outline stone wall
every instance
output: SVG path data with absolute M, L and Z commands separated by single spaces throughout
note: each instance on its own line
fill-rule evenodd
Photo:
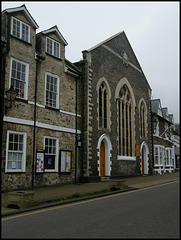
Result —
M 27 99 L 16 98 L 11 108 L 4 117 L 3 127 L 2 152 L 2 191 L 8 191 L 22 189 L 30 189 L 32 186 L 32 178 L 34 174 L 34 186 L 36 187 L 68 183 L 73 183 L 75 180 L 75 162 L 76 154 L 75 150 L 76 142 L 76 79 L 77 77 L 65 72 L 65 47 L 56 34 L 52 32 L 47 35 L 57 41 L 60 41 L 60 59 L 57 58 L 46 53 L 46 34 L 38 34 L 36 38 L 36 31 L 22 12 L 15 12 L 10 15 L 12 15 L 30 25 L 30 43 L 27 43 L 17 38 L 10 35 L 10 50 L 6 58 L 5 91 L 9 89 L 10 83 L 11 59 L 13 58 L 29 65 L 27 88 Z M 12 172 L 5 172 L 7 135 L 7 130 L 26 133 L 26 163 L 25 172 L 18 173 Z M 45 172 L 37 175 L 33 169 L 33 154 L 38 149 L 44 150 L 44 138 L 45 136 L 57 138 L 58 144 L 58 169 L 54 172 Z M 58 107 L 54 108 L 46 106 L 45 91 L 45 74 L 48 73 L 53 74 L 59 78 L 59 91 Z M 72 153 L 71 173 L 60 173 L 60 160 L 59 151 L 62 150 L 70 150 Z M 35 56 L 36 51 L 45 56 L 45 60 L 39 60 L 37 73 L 36 70 L 37 62 Z M 3 21 L 2 25 L 4 34 L 7 34 L 7 15 L 3 15 Z M 34 119 L 35 102 L 35 82 L 37 78 L 37 94 L 36 115 L 36 119 Z M 34 147 L 34 123 L 35 125 L 35 150 Z M 80 94 L 80 81 L 78 81 L 78 90 Z M 79 106 L 78 110 L 78 114 L 80 114 L 81 109 Z M 5 105 L 9 104 L 5 97 Z M 81 126 L 79 115 L 78 125 Z
M 89 110 L 89 106 L 92 105 L 90 109 L 91 111 L 87 113 L 87 147 L 91 153 L 91 159 L 88 155 L 89 171 L 89 176 L 99 176 L 99 164 L 98 159 L 99 149 L 97 149 L 99 139 L 104 133 L 110 138 L 113 149 L 111 155 L 111 176 L 118 175 L 127 175 L 140 174 L 140 164 L 141 158 L 137 156 L 136 161 L 124 161 L 118 160 L 118 122 L 117 103 L 115 97 L 115 91 L 117 85 L 121 79 L 126 78 L 131 86 L 134 94 L 136 105 L 134 111 L 134 143 L 140 145 L 144 142 L 148 145 L 149 151 L 150 164 L 149 165 L 151 170 L 151 136 L 150 113 L 150 93 L 151 93 L 149 85 L 136 58 L 124 33 L 90 50 L 90 52 L 83 52 L 86 62 L 85 66 L 90 65 L 85 69 L 91 68 L 91 77 L 87 74 L 85 81 L 91 91 L 88 96 L 89 101 L 86 106 Z M 110 128 L 104 129 L 99 128 L 98 117 L 98 93 L 96 87 L 98 82 L 101 78 L 104 78 L 108 81 L 111 92 L 110 107 L 111 114 L 110 115 Z M 141 139 L 140 134 L 139 111 L 138 106 L 139 102 L 142 97 L 144 98 L 147 108 L 147 136 Z M 129 64 L 124 64 L 122 56 L 123 49 L 126 52 L 129 58 Z M 89 126 L 89 122 L 91 122 L 91 126 Z M 91 132 L 91 139 L 90 135 Z

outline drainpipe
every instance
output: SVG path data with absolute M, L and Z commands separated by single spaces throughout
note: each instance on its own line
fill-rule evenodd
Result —
M 151 175 L 153 175 L 154 171 L 154 150 L 153 135 L 153 115 L 151 111 L 151 136 L 152 150 L 152 170 Z M 150 103 L 151 105 L 151 101 L 150 99 Z
M 34 183 L 35 167 L 35 161 L 36 157 L 35 159 L 36 149 L 36 111 L 37 95 L 37 86 L 38 72 L 38 68 L 39 60 L 40 59 L 36 58 L 36 72 L 35 87 L 35 91 L 34 95 L 35 93 L 34 108 L 34 128 L 33 143 L 33 155 L 32 170 L 32 191 L 34 188 Z
M 81 135 L 82 142 L 81 140 L 82 145 L 82 149 L 81 162 L 81 177 L 83 180 L 84 174 L 84 97 L 85 99 L 84 92 L 84 75 L 85 77 L 84 73 L 85 75 L 84 71 L 85 73 L 84 65 L 82 70 L 83 70 L 81 81 L 82 82 L 81 84 L 82 92 L 81 90 L 82 94 L 81 99 L 82 99 L 81 104 L 82 111 L 81 112 L 81 126 L 82 124 L 81 132 L 82 137 Z
M 38 74 L 38 69 L 40 61 L 41 60 L 45 60 L 45 57 L 40 54 L 36 53 L 35 52 L 36 66 L 36 70 L 35 87 L 35 91 L 34 95 L 35 93 L 34 109 L 34 126 L 33 143 L 33 154 L 32 171 L 32 191 L 34 188 L 34 184 L 35 168 L 36 152 L 36 112 L 37 96 L 37 90 Z
M 77 129 L 77 80 L 78 80 L 76 77 L 76 116 L 75 120 L 76 130 L 76 134 L 75 139 L 76 137 L 75 141 L 76 139 L 75 150 L 75 183 L 78 183 L 78 144 L 77 140 L 78 142 Z

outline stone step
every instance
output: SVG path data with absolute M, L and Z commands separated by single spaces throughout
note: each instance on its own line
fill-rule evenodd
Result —
M 108 181 L 110 181 L 110 177 L 101 177 L 101 181 L 103 182 Z

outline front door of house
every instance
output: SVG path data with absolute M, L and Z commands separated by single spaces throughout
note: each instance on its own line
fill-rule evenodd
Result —
M 105 176 L 105 146 L 103 141 L 102 140 L 100 147 L 100 176 L 103 177 Z
M 144 148 L 142 148 L 142 173 L 144 176 Z

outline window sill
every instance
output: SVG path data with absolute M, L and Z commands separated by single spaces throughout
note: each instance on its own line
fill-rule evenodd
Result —
M 16 101 L 20 101 L 23 102 L 28 103 L 28 100 L 27 100 L 23 98 L 16 97 L 15 99 Z
M 58 171 L 54 169 L 49 170 L 51 169 L 44 169 L 44 173 L 58 173 Z
M 119 156 L 118 154 L 117 159 L 118 160 L 131 161 L 136 161 L 136 157 L 126 156 Z
M 22 39 L 15 36 L 11 34 L 11 38 L 12 37 L 22 42 L 23 43 L 28 44 L 26 45 L 32 46 L 32 44 L 23 40 Z
M 19 170 L 6 170 L 5 173 L 8 174 L 20 174 L 25 173 L 25 171 Z
M 62 59 L 53 55 L 49 54 L 50 53 L 45 52 L 47 55 L 52 57 L 60 61 L 62 61 Z
M 153 166 L 158 167 L 164 167 L 164 165 L 162 164 L 156 164 Z
M 59 112 L 59 109 L 57 108 L 52 107 L 48 106 L 45 106 L 45 110 L 46 109 L 57 111 Z

